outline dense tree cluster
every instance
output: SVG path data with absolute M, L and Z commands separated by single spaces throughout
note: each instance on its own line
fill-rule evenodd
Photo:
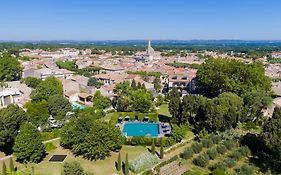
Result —
M 201 66 L 198 64 L 193 63 L 195 64 L 193 64 L 181 62 L 172 62 L 174 63 L 170 63 L 166 65 L 172 66 L 178 68 L 190 68 L 197 69 Z
M 45 79 L 45 80 L 38 84 L 36 88 L 32 93 L 31 97 L 33 101 L 37 101 L 48 100 L 51 96 L 56 95 L 63 95 L 63 88 L 62 84 L 57 78 L 53 77 L 49 77 Z
M 96 91 L 96 93 L 95 93 L 93 98 L 92 99 L 93 103 L 93 107 L 96 109 L 98 109 L 102 110 L 110 107 L 111 105 L 111 100 L 107 97 L 102 96 L 100 91 Z
M 86 76 L 89 77 L 98 73 L 101 69 L 100 67 L 96 67 L 90 66 L 92 67 L 87 67 L 80 69 L 78 69 L 77 65 L 76 67 L 76 62 L 74 61 L 57 61 L 56 63 L 58 67 L 62 69 L 66 69 L 74 72 L 80 75 Z
M 21 82 L 24 82 L 28 87 L 35 88 L 39 85 L 37 84 L 40 84 L 42 80 L 40 79 L 38 79 L 34 77 L 27 77 L 23 79 L 22 78 Z
M 117 100 L 117 110 L 121 112 L 128 112 L 135 111 L 144 113 L 149 112 L 151 111 L 153 106 L 152 103 L 152 94 L 145 89 L 144 85 L 138 84 L 137 86 L 135 82 L 130 83 L 128 82 L 124 82 L 117 85 L 116 86 L 114 90 L 119 96 Z
M 231 128 L 235 128 L 239 122 L 257 122 L 262 116 L 261 110 L 266 107 L 271 103 L 271 99 L 267 96 L 260 93 L 251 93 L 246 95 L 244 99 L 231 92 L 225 92 L 221 94 L 217 97 L 211 99 L 201 96 L 196 96 L 186 95 L 181 99 L 179 92 L 174 88 L 169 95 L 169 110 L 173 117 L 173 121 L 179 124 L 182 123 L 186 124 L 188 123 L 192 125 L 197 132 L 198 132 L 204 129 L 210 132 L 219 131 L 223 131 Z
M 20 64 L 17 59 L 8 54 L 1 54 L 0 57 L 0 81 L 8 81 L 19 80 L 21 76 L 22 68 Z
M 103 83 L 98 81 L 95 77 L 90 77 L 88 80 L 87 85 L 89 86 L 93 86 L 99 89 L 103 84 Z
M 281 138 L 280 140 L 281 134 L 281 108 L 276 108 L 274 112 L 273 117 L 264 125 L 262 134 L 262 138 L 265 144 L 270 151 L 270 156 L 273 161 L 273 167 L 275 167 L 277 168 L 280 174 L 281 170 L 280 168 L 281 166 Z
M 121 149 L 124 140 L 120 130 L 114 126 L 103 122 L 97 121 L 91 116 L 82 116 L 75 118 L 73 118 L 62 128 L 61 143 L 62 146 L 69 149 L 76 155 L 81 155 L 86 158 L 92 160 L 104 159 L 105 157 L 110 156 L 110 151 L 116 151 Z
M 213 97 L 218 95 L 224 92 L 231 92 L 236 94 L 240 96 L 250 92 L 256 91 L 260 91 L 269 92 L 271 87 L 271 81 L 265 74 L 263 65 L 257 62 L 254 62 L 250 64 L 246 64 L 240 61 L 225 59 L 219 59 L 209 58 L 206 62 L 202 64 L 198 70 L 197 75 L 198 80 L 199 84 L 205 89 L 206 94 Z

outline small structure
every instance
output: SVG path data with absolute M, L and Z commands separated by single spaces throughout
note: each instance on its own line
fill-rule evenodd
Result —
M 149 122 L 149 117 L 147 116 L 144 117 L 144 122 Z
M 16 97 L 21 95 L 20 91 L 16 89 L 9 88 L 5 88 L 7 89 L 0 90 L 0 97 L 1 99 L 0 104 L 0 108 L 7 106 L 10 104 L 12 104 L 16 103 L 15 97 L 16 99 Z
M 130 120 L 130 116 L 126 116 L 125 119 L 125 121 L 129 121 Z
M 79 96 L 79 101 L 85 104 L 90 103 L 91 103 L 92 97 L 94 97 L 90 94 L 85 93 L 81 93 L 77 96 Z
M 50 162 L 63 162 L 67 156 L 68 155 L 53 155 L 49 161 Z
M 118 118 L 118 123 L 122 123 L 123 122 L 123 118 L 121 117 Z

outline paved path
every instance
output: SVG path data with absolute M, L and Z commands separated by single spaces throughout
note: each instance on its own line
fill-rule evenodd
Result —
M 60 139 L 60 137 L 52 139 L 44 141 L 43 140 L 43 144 L 49 143 Z M 14 156 L 12 155 L 7 155 L 9 156 L 2 157 L 1 156 L 0 161 L 2 161 L 10 158 Z

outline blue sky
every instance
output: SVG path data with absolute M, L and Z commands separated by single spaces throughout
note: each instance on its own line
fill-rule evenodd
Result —
M 257 40 L 281 40 L 281 0 L 0 0 L 0 40 L 116 40 L 139 39 L 176 39 L 180 40 L 201 39 L 234 39 Z

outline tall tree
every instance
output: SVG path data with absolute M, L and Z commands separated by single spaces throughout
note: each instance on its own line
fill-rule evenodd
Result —
M 3 160 L 2 171 L 2 175 L 8 175 L 7 168 L 5 162 Z
M 122 167 L 121 155 L 120 151 L 118 155 L 117 166 L 117 171 L 120 171 Z
M 48 109 L 50 114 L 57 120 L 61 120 L 65 118 L 67 112 L 71 111 L 71 105 L 68 100 L 64 97 L 62 95 L 58 94 L 59 95 L 54 95 L 50 97 L 49 96 L 48 103 Z
M 129 96 L 131 100 L 133 109 L 133 111 L 143 112 L 149 112 L 152 106 L 152 99 L 151 94 L 145 91 L 145 90 L 140 89 L 135 91 L 134 92 L 133 90 Z
M 38 84 L 36 88 L 32 93 L 31 97 L 33 101 L 37 101 L 48 100 L 51 96 L 56 95 L 63 95 L 63 88 L 62 84 L 57 78 L 53 77 L 49 77 L 47 78 L 39 84 Z
M 155 139 L 152 140 L 151 152 L 154 156 L 155 153 Z
M 271 156 L 270 156 L 274 165 L 271 167 L 276 167 L 276 169 L 278 169 L 277 167 L 281 167 L 281 138 L 280 140 L 281 132 L 281 108 L 275 108 L 273 116 L 268 122 L 264 125 L 262 134 L 262 138 L 265 144 L 271 152 Z
M 164 153 L 163 140 L 161 138 L 160 143 L 160 158 L 163 159 L 164 157 Z
M 271 105 L 272 103 L 272 98 L 264 92 L 250 92 L 244 95 L 243 100 L 245 104 L 245 108 L 247 112 L 246 115 L 245 120 L 256 121 L 258 121 L 263 116 L 262 109 L 263 109 Z
M 24 78 L 24 82 L 28 87 L 35 88 L 39 85 L 37 84 L 39 84 L 43 81 L 40 79 L 38 79 L 34 77 L 26 77 L 28 78 Z
M 180 95 L 177 89 L 175 88 L 173 88 L 169 94 L 169 111 L 172 116 L 174 121 L 178 123 L 181 123 L 182 122 L 181 113 L 182 111 L 181 106 L 181 102 Z
M 20 132 L 17 136 L 15 140 L 15 144 L 13 148 L 14 152 L 14 154 L 19 162 L 38 162 L 42 159 L 45 154 L 45 147 L 42 142 L 40 133 L 36 128 L 35 126 L 28 122 L 25 123 L 20 126 Z
M 13 159 L 11 156 L 9 160 L 9 165 L 10 169 L 8 169 L 12 172 L 16 171 L 15 170 Z
M 93 86 L 99 89 L 103 84 L 104 83 L 99 82 L 95 77 L 90 77 L 88 80 L 87 85 L 89 86 Z
M 29 121 L 38 127 L 43 125 L 46 124 L 48 117 L 49 117 L 48 104 L 46 101 L 41 101 L 43 102 L 27 102 L 24 106 L 25 109 L 28 117 L 28 121 Z
M 6 145 L 9 147 L 13 147 L 11 146 L 14 142 L 14 140 L 18 133 L 20 126 L 22 122 L 27 120 L 27 116 L 24 110 L 18 106 L 16 105 L 10 105 L 6 108 L 4 108 L 0 110 L 0 148 L 5 146 Z
M 232 92 L 238 95 L 242 95 L 254 91 L 264 91 L 269 92 L 271 87 L 271 80 L 265 75 L 264 66 L 258 62 L 254 62 L 250 64 L 246 64 L 240 61 L 218 58 L 219 59 L 210 58 L 204 63 L 200 67 L 197 72 L 198 84 L 206 88 L 207 88 L 208 95 L 212 96 L 216 96 L 224 92 Z
M 111 102 L 110 98 L 102 96 L 100 91 L 96 91 L 92 100 L 93 102 L 93 107 L 96 109 L 102 109 L 102 110 L 107 108 L 111 106 L 112 105 Z
M 160 78 L 155 78 L 153 81 L 154 89 L 158 92 L 160 92 L 161 88 L 161 83 Z
M 128 153 L 126 153 L 125 165 L 125 169 L 124 173 L 125 175 L 129 175 L 129 166 Z
M 83 155 L 86 159 L 94 160 L 103 159 L 110 155 L 110 151 L 115 151 L 120 150 L 124 141 L 123 137 L 120 130 L 114 126 L 104 122 L 96 121 L 93 117 L 87 116 L 83 116 L 85 117 L 79 116 L 81 117 L 71 119 L 67 124 L 63 127 L 61 137 L 61 145 L 66 148 L 70 149 L 76 155 Z
M 20 64 L 17 59 L 11 56 L 12 55 L 5 54 L 1 54 L 0 57 L 0 81 L 8 81 L 19 80 L 21 76 L 22 68 Z
M 131 84 L 131 88 L 134 90 L 137 90 L 137 85 L 135 79 L 133 79 Z

